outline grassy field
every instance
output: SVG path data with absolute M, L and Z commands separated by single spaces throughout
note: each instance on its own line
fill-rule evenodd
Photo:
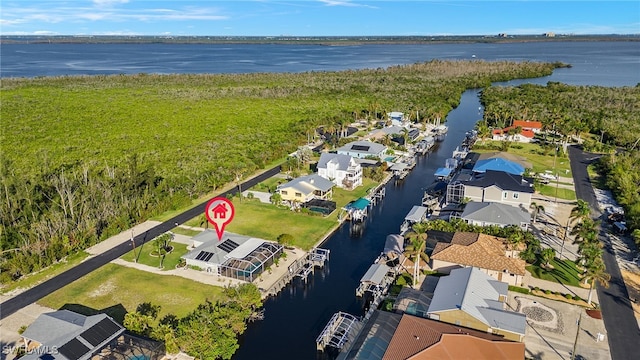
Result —
M 543 195 L 552 197 L 556 197 L 556 193 L 559 199 L 570 200 L 576 200 L 576 195 L 575 191 L 569 189 L 561 188 L 556 188 L 555 184 L 550 184 L 548 185 L 541 185 L 535 188 L 539 193 Z
M 553 151 L 545 155 L 541 146 L 535 143 L 517 143 L 519 144 L 512 144 L 508 151 L 510 153 L 524 157 L 533 165 L 533 172 L 539 173 L 548 170 L 557 170 L 561 176 L 571 177 L 571 172 L 569 159 L 560 155 L 560 154 L 554 159 Z M 480 149 L 474 148 L 473 151 L 480 153 L 493 152 L 498 150 L 490 149 L 491 145 L 500 146 L 501 141 L 495 141 L 489 140 L 485 142 L 486 149 Z M 482 140 L 477 143 L 482 145 Z M 520 147 L 522 148 L 514 148 L 514 146 Z
M 526 266 L 526 269 L 535 277 L 540 279 L 559 283 L 572 286 L 580 287 L 580 273 L 574 262 L 567 260 L 560 260 L 556 258 L 551 261 L 552 269 L 547 269 L 541 266 L 539 257 L 535 264 Z
M 160 257 L 150 255 L 152 251 L 156 250 L 152 241 L 146 243 L 142 246 L 135 249 L 135 255 L 133 250 L 122 256 L 122 259 L 130 262 L 134 262 L 134 258 L 137 258 L 138 263 L 154 267 L 159 267 L 160 263 Z M 175 269 L 182 255 L 188 253 L 187 246 L 186 244 L 173 243 L 170 245 L 174 247 L 173 251 L 167 254 L 163 262 L 163 270 L 170 270 Z
M 56 309 L 64 308 L 77 310 L 85 314 L 106 309 L 108 314 L 114 317 L 117 321 L 122 322 L 125 312 L 134 311 L 139 303 L 150 302 L 161 306 L 159 318 L 171 312 L 179 317 L 186 315 L 207 299 L 214 300 L 221 296 L 222 288 L 204 284 L 176 276 L 162 276 L 139 270 L 120 266 L 113 264 L 108 264 L 76 281 L 50 294 L 37 303 Z

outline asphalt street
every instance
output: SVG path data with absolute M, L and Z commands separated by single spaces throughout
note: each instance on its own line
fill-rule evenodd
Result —
M 129 242 L 125 242 L 101 254 L 97 255 L 58 275 L 0 304 L 0 320 L 14 313 L 20 309 L 69 284 L 108 263 L 120 257 L 131 250 L 132 246 Z M 134 237 L 135 244 L 139 246 L 146 242 L 203 213 L 208 200 L 174 217 L 139 235 Z M 241 184 L 241 189 L 248 189 L 280 172 L 280 166 L 277 166 Z M 237 192 L 238 188 L 234 188 L 218 195 L 223 197 Z
M 600 227 L 600 239 L 604 245 L 603 259 L 607 270 L 611 277 L 608 289 L 598 284 L 596 287 L 610 348 L 612 360 L 624 360 L 638 358 L 637 347 L 640 342 L 640 331 L 629 298 L 613 249 L 606 235 L 607 227 Z M 576 146 L 570 146 L 569 151 L 570 161 L 575 184 L 577 198 L 587 201 L 590 205 L 594 214 L 602 218 L 587 171 L 587 165 L 597 159 L 597 155 L 586 153 Z

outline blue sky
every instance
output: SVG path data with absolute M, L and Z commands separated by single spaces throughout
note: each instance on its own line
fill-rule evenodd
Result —
M 500 33 L 515 34 L 538 34 L 549 32 L 560 34 L 640 34 L 640 1 L 478 1 L 370 1 L 348 0 L 268 0 L 251 1 L 122 0 L 0 0 L 0 35 L 199 35 L 222 36 L 275 36 L 284 35 L 307 36 L 408 35 L 491 35 Z

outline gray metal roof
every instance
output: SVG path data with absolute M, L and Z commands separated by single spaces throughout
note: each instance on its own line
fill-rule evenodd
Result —
M 67 310 L 61 310 L 54 312 L 41 314 L 23 333 L 23 337 L 40 343 L 46 351 L 47 355 L 37 351 L 33 352 L 22 357 L 22 359 L 29 360 L 42 359 L 44 355 L 48 359 L 73 360 L 81 360 L 88 359 L 97 351 L 103 347 L 109 342 L 122 334 L 126 330 L 105 314 L 99 314 L 91 316 L 86 316 Z
M 386 146 L 381 144 L 369 141 L 354 141 L 356 142 L 351 142 L 337 149 L 338 153 L 343 152 L 354 152 L 372 155 L 376 156 L 380 153 L 386 150 Z
M 320 168 L 327 168 L 327 163 L 333 163 L 338 164 L 337 169 L 345 171 L 351 166 L 355 166 L 357 165 L 351 156 L 343 154 L 329 153 L 322 153 L 318 162 L 317 167 Z
M 461 217 L 462 219 L 506 225 L 516 225 L 520 226 L 523 223 L 530 223 L 531 216 L 526 209 L 496 202 L 472 202 L 467 203 Z
M 326 179 L 315 173 L 308 175 L 299 177 L 294 179 L 287 183 L 279 185 L 278 188 L 292 188 L 306 194 L 318 190 L 325 192 L 330 190 L 334 187 L 334 183 Z
M 193 240 L 201 241 L 202 245 L 198 246 L 188 253 L 182 256 L 182 258 L 195 260 L 202 251 L 214 254 L 205 261 L 206 262 L 212 264 L 222 264 L 228 259 L 230 254 L 237 250 L 243 254 L 249 253 L 266 241 L 265 240 L 254 238 L 225 231 L 221 240 L 219 242 L 216 232 L 210 229 L 208 229 L 193 237 Z M 224 251 L 225 247 L 219 247 L 225 240 L 230 240 L 239 245 L 231 251 Z M 248 249 L 243 246 L 247 242 L 252 248 Z
M 390 267 L 382 264 L 373 264 L 362 277 L 360 282 L 368 282 L 376 284 L 381 284 L 383 279 L 390 270 Z
M 428 210 L 428 208 L 427 207 L 419 206 L 413 206 L 409 213 L 406 215 L 405 220 L 413 221 L 414 222 L 418 222 L 422 221 L 425 217 Z
M 466 267 L 452 270 L 449 276 L 441 277 L 436 287 L 433 298 L 429 307 L 429 313 L 435 313 L 452 310 L 459 309 L 488 325 L 525 335 L 526 318 L 524 314 L 502 310 L 503 303 L 499 301 L 500 295 L 507 296 L 508 284 L 500 282 L 474 267 Z

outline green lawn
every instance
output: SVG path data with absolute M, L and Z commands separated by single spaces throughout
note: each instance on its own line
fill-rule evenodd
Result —
M 373 180 L 365 178 L 362 185 L 352 191 L 334 188 L 332 200 L 336 202 L 336 210 L 326 217 L 293 212 L 285 208 L 280 208 L 270 204 L 261 203 L 256 199 L 239 201 L 238 197 L 234 197 L 233 202 L 236 213 L 233 220 L 226 229 L 235 233 L 262 238 L 263 239 L 275 241 L 280 234 L 287 233 L 292 235 L 296 241 L 293 245 L 308 250 L 332 229 L 338 226 L 338 215 L 342 207 L 351 201 L 366 195 L 370 189 L 378 185 Z M 200 227 L 202 220 L 200 216 L 188 221 L 186 225 Z M 273 185 L 280 179 L 275 176 L 261 183 Z M 264 185 L 257 188 L 265 189 Z
M 571 173 L 570 165 L 568 157 L 561 156 L 561 151 L 555 159 L 555 168 L 554 165 L 554 155 L 552 151 L 545 155 L 542 152 L 544 151 L 540 145 L 536 143 L 512 143 L 511 147 L 508 150 L 509 153 L 515 154 L 526 158 L 533 166 L 533 172 L 539 173 L 544 171 L 557 169 L 561 176 L 570 177 Z M 485 143 L 486 149 L 473 149 L 474 152 L 482 153 L 498 151 L 497 150 L 488 148 L 492 143 L 499 147 L 502 141 L 497 141 L 487 140 Z M 521 149 L 515 148 L 513 146 L 523 147 Z M 477 143 L 482 145 L 482 140 Z
M 551 184 L 545 185 L 540 185 L 535 188 L 539 193 L 543 195 L 552 197 L 556 197 L 556 193 L 559 199 L 572 200 L 576 200 L 576 195 L 575 191 L 569 189 L 561 188 L 560 187 L 556 188 L 555 184 Z
M 539 256 L 535 264 L 526 266 L 526 269 L 535 277 L 540 279 L 559 283 L 572 286 L 580 286 L 580 273 L 574 262 L 567 260 L 559 260 L 556 258 L 551 261 L 552 269 L 547 269 L 540 266 L 540 258 Z
M 234 201 L 234 205 L 236 213 L 234 218 L 227 228 L 231 232 L 260 238 L 275 241 L 280 234 L 287 233 L 292 235 L 296 241 L 293 245 L 308 250 L 328 232 L 338 225 L 337 218 L 337 211 L 327 217 L 307 215 L 280 208 L 270 204 L 261 203 L 257 200 L 248 201 L 244 199 L 242 202 Z
M 137 255 L 138 263 L 159 268 L 160 261 L 159 257 L 150 255 L 152 251 L 156 250 L 152 240 L 140 247 L 136 247 L 134 256 L 134 249 L 121 257 L 127 261 L 134 262 L 134 259 Z M 174 247 L 173 251 L 166 255 L 163 264 L 163 270 L 168 270 L 175 269 L 182 255 L 188 253 L 187 246 L 186 244 L 173 243 L 170 245 Z
M 158 275 L 135 269 L 112 264 L 107 264 L 76 281 L 50 294 L 37 302 L 41 305 L 57 309 L 64 308 L 77 310 L 85 314 L 104 310 L 117 321 L 122 322 L 125 312 L 134 311 L 139 303 L 148 302 L 160 305 L 161 309 L 158 318 L 162 318 L 165 314 L 172 313 L 180 317 L 186 315 L 207 299 L 215 300 L 221 297 L 223 288 L 204 284 L 176 276 Z
M 75 266 L 90 255 L 84 251 L 82 251 L 68 256 L 62 260 L 42 270 L 32 274 L 30 274 L 18 280 L 5 285 L 0 292 L 1 293 L 5 293 L 18 288 L 30 288 Z

